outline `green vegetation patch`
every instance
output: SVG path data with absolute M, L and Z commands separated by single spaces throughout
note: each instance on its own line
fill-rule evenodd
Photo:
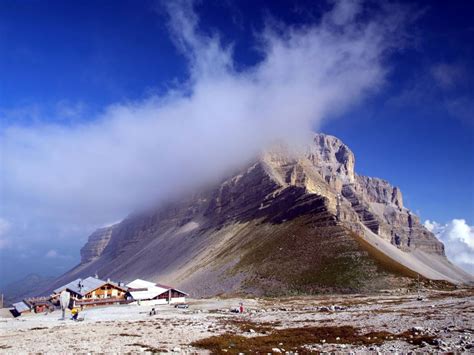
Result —
M 246 237 L 246 242 L 241 246 L 240 251 L 241 259 L 231 272 L 243 272 L 249 276 L 244 285 L 248 289 L 263 289 L 264 295 L 271 296 L 327 293 L 328 292 L 351 293 L 363 291 L 373 291 L 384 288 L 389 288 L 394 282 L 396 287 L 408 281 L 401 278 L 406 277 L 409 270 L 401 270 L 401 265 L 382 263 L 382 257 L 363 243 L 340 225 L 321 225 L 313 222 L 311 217 L 302 217 L 279 224 L 263 224 L 253 229 L 252 235 Z

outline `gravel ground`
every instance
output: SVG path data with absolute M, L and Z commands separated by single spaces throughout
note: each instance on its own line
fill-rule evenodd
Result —
M 214 299 L 191 300 L 189 309 L 177 309 L 171 306 L 155 306 L 158 314 L 150 316 L 151 306 L 133 306 L 129 305 L 87 309 L 80 314 L 86 318 L 80 322 L 60 320 L 60 310 L 47 314 L 28 314 L 15 319 L 10 317 L 4 312 L 0 312 L 0 352 L 10 353 L 35 352 L 60 353 L 83 352 L 145 352 L 206 353 L 207 350 L 190 346 L 194 341 L 222 334 L 231 334 L 249 337 L 262 337 L 274 330 L 291 328 L 349 326 L 356 328 L 361 334 L 384 331 L 397 334 L 409 331 L 416 335 L 432 337 L 433 341 L 416 344 L 408 336 L 406 340 L 392 339 L 388 336 L 379 345 L 361 345 L 339 342 L 330 343 L 323 340 L 316 344 L 306 343 L 300 345 L 298 352 L 388 352 L 441 352 L 474 353 L 474 289 L 465 289 L 452 292 L 426 292 L 422 301 L 417 300 L 417 296 L 412 294 L 353 295 L 333 295 L 276 299 Z M 231 313 L 230 309 L 238 306 L 242 301 L 246 311 L 242 314 Z M 285 352 L 285 344 L 280 343 L 272 349 L 274 353 Z M 220 349 L 220 351 L 232 353 L 232 349 Z

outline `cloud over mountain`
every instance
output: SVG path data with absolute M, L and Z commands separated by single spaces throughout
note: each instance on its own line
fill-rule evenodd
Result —
M 256 39 L 262 60 L 253 66 L 237 70 L 235 64 L 233 47 L 224 45 L 217 34 L 207 35 L 200 30 L 198 17 L 191 3 L 179 2 L 168 6 L 170 34 L 188 61 L 189 79 L 165 93 L 134 102 L 122 102 L 105 108 L 101 114 L 66 124 L 51 123 L 47 120 L 31 125 L 12 125 L 4 127 L 0 133 L 4 152 L 0 170 L 4 208 L 1 215 L 12 223 L 7 238 L 21 240 L 40 239 L 50 243 L 62 234 L 68 236 L 77 235 L 81 229 L 77 226 L 89 227 L 116 220 L 132 210 L 182 192 L 219 177 L 250 159 L 261 149 L 276 139 L 299 141 L 306 139 L 306 132 L 358 102 L 382 85 L 388 68 L 385 60 L 390 52 L 399 45 L 399 34 L 403 24 L 403 13 L 381 9 L 368 17 L 361 15 L 364 8 L 356 2 L 336 2 L 333 9 L 312 26 L 266 26 L 263 34 Z
M 434 221 L 427 220 L 424 224 L 425 227 L 432 232 L 445 244 L 447 257 L 457 265 L 474 274 L 474 227 L 468 225 L 464 219 L 454 219 L 447 224 L 442 225 Z

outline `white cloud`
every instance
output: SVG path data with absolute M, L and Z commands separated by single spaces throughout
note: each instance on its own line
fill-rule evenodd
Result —
M 328 16 L 335 24 L 342 25 L 348 22 L 353 21 L 355 16 L 359 15 L 362 5 L 361 0 L 347 0 L 345 1 L 334 1 L 334 8 L 330 16 Z
M 447 224 L 442 225 L 434 221 L 427 220 L 424 224 L 425 227 L 436 235 L 438 239 L 444 243 L 447 257 L 457 265 L 474 274 L 474 226 L 469 226 L 464 219 L 454 219 Z
M 228 171 L 250 160 L 263 148 L 276 139 L 299 141 L 306 139 L 309 130 L 361 100 L 383 84 L 387 68 L 385 62 L 386 56 L 399 44 L 398 37 L 404 18 L 396 11 L 375 13 L 363 22 L 354 20 L 363 7 L 356 2 L 349 6 L 341 2 L 316 25 L 301 27 L 267 28 L 258 40 L 262 60 L 250 68 L 235 70 L 232 46 L 223 46 L 218 35 L 206 35 L 199 31 L 199 19 L 189 2 L 169 2 L 170 30 L 175 42 L 186 56 L 189 64 L 189 80 L 161 96 L 154 96 L 135 102 L 118 103 L 104 109 L 101 115 L 64 125 L 41 122 L 30 126 L 17 124 L 4 127 L 0 133 L 4 158 L 0 167 L 5 208 L 11 220 L 26 220 L 31 230 L 22 230 L 23 238 L 35 238 L 53 242 L 52 233 L 41 233 L 41 229 L 55 225 L 62 231 L 64 226 L 81 224 L 96 225 L 121 218 L 132 210 L 168 197 L 186 193 L 204 183 L 220 178 Z
M 57 258 L 59 255 L 57 251 L 53 249 L 49 250 L 45 255 L 47 258 Z
M 71 259 L 71 256 L 69 255 L 65 255 L 59 252 L 55 249 L 49 249 L 44 256 L 49 259 L 60 259 L 67 260 Z

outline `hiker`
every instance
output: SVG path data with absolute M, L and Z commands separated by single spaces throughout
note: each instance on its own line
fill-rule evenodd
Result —
M 240 303 L 239 312 L 241 313 L 245 312 L 244 311 L 243 303 Z
M 79 310 L 77 308 L 73 308 L 71 312 L 72 316 L 72 318 L 71 319 L 75 321 L 77 321 L 79 313 Z

